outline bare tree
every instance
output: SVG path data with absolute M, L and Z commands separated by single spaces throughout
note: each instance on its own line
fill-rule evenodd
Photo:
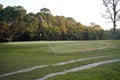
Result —
M 105 19 L 110 19 L 113 24 L 113 31 L 114 39 L 116 39 L 116 25 L 117 27 L 116 22 L 120 20 L 120 0 L 103 0 L 103 4 L 106 8 L 106 14 L 103 14 L 103 17 L 107 18 Z

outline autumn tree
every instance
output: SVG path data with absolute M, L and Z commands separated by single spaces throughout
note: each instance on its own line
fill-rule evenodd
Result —
M 45 8 L 44 8 L 40 10 L 40 12 L 46 14 L 50 14 L 51 13 L 49 9 Z
M 13 7 L 9 6 L 1 10 L 0 11 L 0 32 L 1 30 L 0 35 L 0 39 L 6 40 L 10 42 L 11 41 L 17 37 L 22 33 L 23 30 L 24 32 L 24 23 L 23 19 L 26 14 L 26 10 L 21 6 L 15 6 Z
M 22 40 L 92 40 L 107 39 L 111 39 L 111 35 L 113 32 L 113 30 L 108 31 L 104 31 L 101 27 L 100 25 L 93 23 L 92 22 L 90 26 L 83 25 L 82 23 L 75 21 L 76 20 L 70 17 L 58 16 L 56 16 L 52 15 L 49 9 L 45 8 L 41 9 L 37 14 L 31 13 L 26 14 L 26 10 L 21 6 L 15 6 L 13 7 L 9 6 L 5 8 L 4 9 L 2 5 L 0 5 L 0 41 L 6 41 L 4 40 L 10 41 L 17 40 L 21 41 Z M 119 39 L 120 30 L 117 30 L 116 33 L 117 33 L 116 38 Z M 119 19 L 118 15 L 119 16 L 117 12 L 117 19 L 118 17 Z M 110 18 L 113 20 L 115 19 Z M 108 10 L 109 12 L 109 9 Z
M 1 3 L 0 5 L 0 10 L 2 10 L 3 9 L 3 5 Z
M 120 5 L 119 7 L 120 3 L 120 0 L 103 0 L 103 3 L 106 8 L 106 14 L 103 15 L 103 17 L 107 18 L 105 19 L 110 19 L 113 24 L 113 30 L 114 32 L 113 31 L 114 39 L 116 39 L 116 25 L 117 27 L 116 22 L 120 20 Z
M 31 39 L 34 38 L 34 37 L 37 33 L 38 29 L 37 31 L 38 27 L 38 19 L 37 19 L 35 14 L 33 13 L 30 13 L 26 14 L 26 16 L 24 18 L 25 27 L 24 30 Z

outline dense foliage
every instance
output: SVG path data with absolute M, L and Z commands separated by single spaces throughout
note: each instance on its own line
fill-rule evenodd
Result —
M 2 4 L 1 6 L 0 4 L 0 42 L 5 41 L 21 41 L 38 40 L 99 40 L 108 39 L 112 39 L 112 35 L 113 31 L 112 29 L 108 31 L 103 30 L 100 25 L 94 24 L 96 23 L 91 23 L 91 25 L 90 26 L 86 26 L 80 23 L 75 21 L 74 19 L 70 17 L 58 16 L 53 16 L 50 11 L 49 9 L 45 8 L 41 9 L 40 12 L 36 13 L 37 14 L 31 13 L 29 13 L 27 14 L 25 9 L 21 6 L 16 6 L 12 7 L 10 6 L 3 8 Z M 117 39 L 120 39 L 120 29 L 117 29 Z

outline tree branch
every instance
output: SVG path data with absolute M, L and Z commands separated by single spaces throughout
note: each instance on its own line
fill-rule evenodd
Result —
M 110 10 L 110 8 L 107 8 L 108 12 L 108 14 L 111 16 L 109 18 L 113 21 L 114 21 L 113 16 Z

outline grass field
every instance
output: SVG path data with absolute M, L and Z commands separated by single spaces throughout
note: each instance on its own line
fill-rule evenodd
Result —
M 34 80 L 39 79 L 47 75 L 47 74 L 59 72 L 67 70 L 72 68 L 77 67 L 88 64 L 96 62 L 104 61 L 114 59 L 119 59 L 120 57 L 120 40 L 114 40 L 116 41 L 108 40 L 110 41 L 104 40 L 102 41 L 48 41 L 28 42 L 20 42 L 4 43 L 0 43 L 0 75 L 3 75 L 7 73 L 16 72 L 14 74 L 2 77 L 0 77 L 0 80 Z M 55 76 L 47 79 L 48 80 L 120 80 L 120 76 L 119 78 L 120 72 L 120 61 L 116 62 L 102 65 L 94 68 L 82 70 L 83 71 L 72 72 L 62 75 Z M 54 64 L 58 64 L 59 62 L 59 64 L 64 63 L 64 65 L 56 65 Z M 47 65 L 46 66 L 41 68 L 39 67 L 43 65 Z M 24 72 L 24 70 L 26 70 L 26 69 L 29 71 Z M 32 69 L 33 70 L 29 70 L 28 69 Z M 18 71 L 22 70 L 21 71 L 21 72 Z M 98 57 L 100 58 L 95 58 Z
M 79 51 L 77 52 L 81 51 L 94 50 L 102 49 L 107 48 L 114 47 L 114 44 L 103 42 L 93 42 L 87 41 L 85 42 L 80 42 L 68 43 L 64 44 L 66 43 L 57 44 L 53 44 L 49 45 L 49 49 L 50 47 L 53 51 L 54 52 L 62 53 L 63 52 L 74 52 Z

